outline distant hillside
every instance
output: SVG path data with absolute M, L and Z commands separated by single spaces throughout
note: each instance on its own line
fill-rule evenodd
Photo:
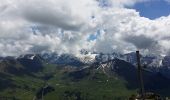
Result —
M 29 74 L 27 73 L 37 72 L 41 70 L 43 66 L 42 65 L 44 61 L 43 60 L 40 56 L 36 55 L 28 54 L 30 55 L 27 55 L 21 56 L 17 58 L 11 57 L 10 58 L 8 57 L 2 58 L 0 62 L 0 72 L 6 73 L 17 74 Z
M 45 60 L 39 55 L 30 54 L 28 55 L 23 55 L 19 57 L 15 58 L 2 58 L 0 62 L 0 69 L 1 67 L 0 76 L 0 97 L 3 96 L 14 97 L 18 100 L 30 100 L 34 98 L 41 99 L 43 91 L 45 91 L 44 96 L 43 96 L 45 100 L 126 100 L 130 96 L 137 93 L 139 87 L 138 84 L 137 71 L 136 67 L 132 64 L 122 59 L 115 58 L 108 60 L 103 60 L 99 59 L 100 57 L 97 58 L 98 60 L 88 64 L 87 63 L 77 66 L 70 64 L 52 64 Z M 143 70 L 143 75 L 144 79 L 145 87 L 147 91 L 153 91 L 162 95 L 163 96 L 170 96 L 170 80 L 163 75 L 163 74 L 159 72 L 152 71 L 147 68 Z
M 128 83 L 125 84 L 127 88 L 131 90 L 136 89 L 139 87 L 138 83 L 137 68 L 131 64 L 122 60 L 116 59 L 114 59 L 112 60 L 100 63 L 95 63 L 91 66 L 87 68 L 74 72 L 70 73 L 70 76 L 74 78 L 75 79 L 79 79 L 90 76 L 92 73 L 92 76 L 96 72 L 102 72 L 109 77 L 114 77 L 123 80 L 124 80 Z M 145 89 L 148 91 L 154 91 L 163 95 L 166 94 L 170 93 L 170 88 L 169 83 L 170 85 L 170 79 L 167 78 L 160 73 L 151 72 L 146 69 L 143 70 L 143 74 Z M 165 89 L 169 89 L 168 91 L 164 91 Z M 92 71 L 93 70 L 95 71 Z

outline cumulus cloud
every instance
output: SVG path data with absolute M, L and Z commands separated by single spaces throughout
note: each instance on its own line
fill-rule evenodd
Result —
M 137 48 L 141 49 L 145 48 L 146 49 L 150 47 L 152 47 L 152 46 L 157 44 L 155 40 L 154 42 L 154 39 L 143 36 L 145 35 L 140 35 L 138 36 L 131 36 L 125 37 L 125 40 L 130 43 L 134 44 Z
M 1 56 L 14 55 L 18 55 L 28 53 L 56 52 L 59 53 L 69 53 L 78 54 L 81 49 L 86 49 L 90 51 L 102 52 L 106 53 L 119 52 L 124 53 L 136 50 L 137 49 L 146 50 L 161 54 L 169 53 L 170 49 L 167 45 L 168 45 L 170 36 L 169 30 L 170 24 L 170 16 L 160 18 L 153 20 L 147 19 L 149 18 L 140 17 L 139 12 L 133 9 L 128 9 L 124 6 L 131 6 L 139 2 L 146 2 L 150 0 L 146 0 L 85 0 L 32 0 L 1 0 L 0 9 L 0 48 Z M 88 38 L 93 34 L 96 34 L 96 39 L 92 40 Z
M 165 44 L 160 43 L 163 41 L 167 41 L 168 39 L 165 40 L 165 38 L 169 37 L 170 34 L 168 30 L 170 23 L 169 24 L 170 16 L 166 17 L 162 17 L 155 20 L 151 20 L 147 18 L 141 17 L 140 17 L 139 13 L 134 10 L 130 9 L 126 9 L 122 8 L 123 9 L 117 8 L 119 9 L 110 9 L 110 11 L 108 11 L 108 10 L 101 14 L 102 18 L 101 18 L 103 22 L 104 20 L 103 27 L 106 30 L 104 35 L 100 35 L 102 39 L 97 39 L 96 44 L 97 45 L 101 45 L 100 40 L 105 41 L 106 45 L 105 46 L 109 46 L 110 49 L 111 47 L 113 51 L 118 49 L 118 51 L 123 51 L 121 50 L 128 51 L 133 51 L 137 49 L 143 49 L 141 50 L 147 49 L 148 51 L 152 51 L 150 53 L 167 53 L 161 50 L 164 48 Z M 108 47 L 104 47 L 100 48 L 102 49 L 97 49 L 100 50 L 106 48 L 108 49 Z M 168 50 L 170 49 L 166 48 L 167 51 L 170 51 Z M 109 41 L 110 45 L 107 45 L 108 43 Z M 155 52 L 153 52 L 154 49 Z M 135 45 L 135 49 L 134 47 Z

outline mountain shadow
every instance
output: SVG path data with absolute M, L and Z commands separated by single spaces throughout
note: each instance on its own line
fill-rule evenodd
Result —
M 17 86 L 13 84 L 11 78 L 10 80 L 10 76 L 0 73 L 0 91 L 2 91 L 6 89 L 7 88 L 13 88 Z
M 128 89 L 135 89 L 139 88 L 139 83 L 137 71 L 137 68 L 131 64 L 122 60 L 117 59 L 113 59 L 114 63 L 111 67 L 115 69 L 110 69 L 120 77 L 127 81 L 127 84 L 126 85 Z M 170 93 L 170 80 L 164 76 L 160 73 L 157 73 L 153 72 L 143 69 L 143 78 L 144 84 L 146 91 L 153 91 L 157 93 L 164 94 L 168 94 L 164 92 L 166 92 Z M 168 89 L 168 91 L 161 91 L 163 90 L 167 89 L 166 90 Z
M 69 73 L 69 77 L 71 77 L 75 82 L 75 80 L 78 81 L 84 78 L 91 76 L 91 78 L 94 78 L 92 74 L 94 74 L 95 71 L 103 71 L 109 78 L 109 76 L 113 77 L 117 77 L 122 80 L 124 80 L 126 81 L 125 86 L 126 84 L 127 89 L 131 90 L 135 90 L 139 88 L 139 82 L 138 78 L 137 67 L 129 63 L 119 59 L 115 59 L 105 62 L 96 62 L 91 66 L 80 70 L 74 71 Z M 153 91 L 160 94 L 165 94 L 170 95 L 167 93 L 170 93 L 170 80 L 162 75 L 161 73 L 157 73 L 149 71 L 144 69 L 143 72 L 143 78 L 146 91 L 150 91 L 151 92 Z M 101 67 L 102 63 L 104 65 L 108 65 L 105 67 Z M 96 73 L 95 75 L 97 75 Z

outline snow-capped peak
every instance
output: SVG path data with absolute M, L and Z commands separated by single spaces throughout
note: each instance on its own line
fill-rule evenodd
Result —
M 36 54 L 32 55 L 29 59 L 33 60 L 35 56 L 35 55 Z
M 96 57 L 96 55 L 99 55 L 97 54 L 93 54 L 90 52 L 87 54 L 82 54 L 76 57 L 80 59 L 80 61 L 84 62 L 85 63 L 89 63 L 87 64 L 94 62 Z
M 25 55 L 21 55 L 18 57 L 16 58 L 20 59 L 23 58 L 33 60 L 36 55 L 37 54 L 27 54 Z

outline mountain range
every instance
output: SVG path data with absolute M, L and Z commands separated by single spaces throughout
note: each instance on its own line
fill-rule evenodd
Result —
M 68 54 L 64 54 L 60 55 L 52 53 L 54 54 L 50 55 L 52 54 L 42 54 L 42 58 L 43 58 L 48 62 L 55 64 L 61 64 L 77 66 L 88 65 L 92 64 L 96 62 L 106 62 L 112 60 L 116 58 L 122 60 L 131 64 L 135 66 L 136 66 L 136 53 L 134 52 L 126 54 L 113 53 L 111 54 L 96 53 L 90 54 L 92 53 L 87 53 L 83 55 L 79 56 L 76 56 Z M 141 62 L 145 69 L 149 70 L 153 72 L 159 72 L 166 76 L 166 77 L 170 78 L 170 73 L 169 75 L 170 69 L 170 56 L 152 55 L 144 55 L 146 56 L 141 55 Z
M 104 100 L 108 99 L 121 100 L 127 99 L 131 95 L 137 92 L 139 87 L 138 82 L 136 62 L 136 53 L 121 54 L 117 53 L 108 54 L 98 53 L 87 53 L 77 56 L 66 54 L 61 54 L 61 55 L 54 53 L 34 54 L 30 54 L 22 55 L 18 57 L 0 57 L 0 96 L 9 96 L 19 100 L 29 100 L 33 98 L 36 100 L 41 99 L 42 92 L 44 88 L 47 89 L 43 96 L 49 100 L 97 100 Z M 145 56 L 141 55 L 141 59 L 143 70 L 144 83 L 146 91 L 155 92 L 160 94 L 163 96 L 170 96 L 170 79 L 169 75 L 170 69 L 170 56 L 163 56 L 147 55 Z M 120 94 L 116 92 L 122 92 Z M 25 95 L 29 95 L 26 98 Z
M 91 53 L 85 52 L 87 53 L 81 53 L 83 54 L 79 56 L 75 56 L 70 54 L 63 54 L 51 53 L 35 54 L 31 54 L 21 55 L 18 57 L 14 57 L 10 56 L 6 57 L 0 57 L 1 71 L 3 71 L 3 67 L 7 65 L 8 67 L 12 66 L 10 64 L 17 66 L 18 68 L 23 70 L 22 67 L 22 65 L 27 67 L 28 68 L 36 70 L 37 69 L 31 68 L 30 67 L 33 66 L 38 66 L 39 69 L 41 62 L 46 63 L 61 65 L 67 65 L 80 67 L 88 65 L 88 66 L 93 64 L 94 63 L 99 62 L 101 63 L 116 59 L 119 59 L 129 63 L 135 66 L 136 68 L 136 53 L 134 52 L 126 54 L 113 53 L 111 54 L 95 53 Z M 170 56 L 144 55 L 146 56 L 141 55 L 141 62 L 144 68 L 152 72 L 158 73 L 158 72 L 162 74 L 168 78 L 170 78 Z M 13 70 L 13 68 L 10 68 L 8 69 Z M 16 70 L 17 73 L 17 67 L 15 70 Z M 31 66 L 29 67 L 27 66 Z M 26 70 L 28 70 L 27 68 Z

